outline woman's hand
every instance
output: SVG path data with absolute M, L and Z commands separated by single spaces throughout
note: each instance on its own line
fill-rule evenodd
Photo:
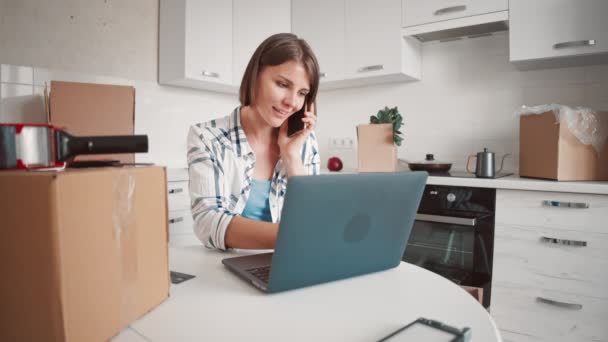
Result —
M 302 174 L 307 174 L 302 163 L 300 152 L 302 146 L 309 135 L 316 128 L 316 116 L 314 112 L 314 104 L 313 102 L 305 112 L 302 120 L 305 124 L 305 128 L 290 137 L 287 136 L 288 129 L 288 119 L 281 126 L 279 132 L 278 141 L 281 157 L 286 166 L 288 172 L 288 176 Z

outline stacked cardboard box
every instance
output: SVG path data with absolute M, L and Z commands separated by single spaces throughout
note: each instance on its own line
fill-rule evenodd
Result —
M 117 168 L 73 169 L 60 172 L 38 172 L 8 171 L 0 172 L 0 268 L 3 273 L 3 280 L 0 284 L 0 315 L 2 322 L 0 341 L 105 341 L 118 333 L 132 321 L 140 317 L 164 300 L 169 294 L 167 204 L 165 168 L 159 167 L 125 167 Z

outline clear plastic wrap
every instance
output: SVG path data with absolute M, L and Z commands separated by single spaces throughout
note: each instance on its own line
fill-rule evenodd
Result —
M 599 156 L 608 137 L 608 113 L 597 112 L 589 108 L 583 107 L 573 107 L 557 104 L 547 104 L 549 105 L 530 106 L 523 106 L 515 112 L 518 115 L 533 114 L 540 114 L 551 111 L 555 114 L 556 123 L 566 124 L 571 133 L 582 143 L 586 145 L 592 145 Z

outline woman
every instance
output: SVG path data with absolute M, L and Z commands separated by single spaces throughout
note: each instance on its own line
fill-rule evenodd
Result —
M 224 250 L 228 248 L 246 248 L 259 249 L 274 248 L 288 177 L 296 175 L 319 175 L 320 160 L 316 138 L 313 131 L 316 123 L 315 104 L 319 81 L 319 67 L 313 52 L 305 41 L 292 34 L 282 33 L 267 38 L 255 51 L 245 71 L 240 88 L 240 105 L 229 115 L 223 118 L 192 126 L 188 136 L 188 161 L 189 167 L 191 207 L 194 220 L 194 231 L 206 247 Z M 287 136 L 287 118 L 302 108 L 306 101 L 308 105 L 303 120 L 305 128 L 294 135 Z

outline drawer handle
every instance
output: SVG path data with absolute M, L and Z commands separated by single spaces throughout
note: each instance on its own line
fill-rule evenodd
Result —
M 596 45 L 596 40 L 580 40 L 576 41 L 571 41 L 559 43 L 554 44 L 553 47 L 555 49 L 567 48 L 572 47 L 583 47 L 592 46 Z
M 447 216 L 438 215 L 422 214 L 416 214 L 415 218 L 419 221 L 425 221 L 430 222 L 441 223 L 461 225 L 473 227 L 476 225 L 476 218 L 466 218 Z
M 169 224 L 173 224 L 175 223 L 182 222 L 184 220 L 183 217 L 178 217 L 170 219 L 169 220 Z
M 548 207 L 572 208 L 577 209 L 586 209 L 590 207 L 591 206 L 587 203 L 581 202 L 564 202 L 558 201 L 544 200 L 542 203 L 543 206 Z
M 325 72 L 321 72 L 320 74 L 320 78 L 324 78 L 327 77 L 327 73 Z
M 544 236 L 540 237 L 541 242 L 548 243 L 564 245 L 580 247 L 584 247 L 587 246 L 587 242 L 585 241 L 570 240 L 553 238 Z
M 202 76 L 210 77 L 214 78 L 218 78 L 220 77 L 219 73 L 208 71 L 203 70 L 201 73 Z
M 462 11 L 466 10 L 466 5 L 458 5 L 460 6 L 455 6 L 443 8 L 435 11 L 434 14 L 435 15 L 442 15 L 450 13 Z
M 558 301 L 542 297 L 537 297 L 535 301 L 539 302 L 559 307 L 564 308 L 576 310 L 580 310 L 584 307 L 583 306 L 582 304 L 570 303 Z
M 357 70 L 359 72 L 367 72 L 372 71 L 383 70 L 383 65 L 381 64 L 379 65 L 374 65 L 366 66 L 362 67 Z
M 178 188 L 174 189 L 170 189 L 169 192 L 168 190 L 169 194 L 174 194 L 183 192 L 183 188 Z

